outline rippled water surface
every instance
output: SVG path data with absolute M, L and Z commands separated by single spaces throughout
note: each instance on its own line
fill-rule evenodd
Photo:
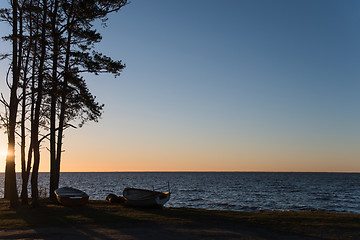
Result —
M 91 199 L 104 199 L 110 193 L 120 195 L 125 187 L 133 187 L 151 189 L 155 187 L 167 191 L 167 182 L 170 182 L 172 195 L 166 206 L 171 207 L 193 207 L 198 208 L 255 211 L 268 210 L 320 210 L 340 212 L 351 212 L 360 213 L 360 174 L 352 173 L 244 173 L 240 172 L 232 173 L 182 173 L 123 173 L 61 173 L 60 186 L 70 186 L 78 188 L 88 193 Z M 48 189 L 49 173 L 40 173 L 39 186 L 43 189 Z M 3 180 L 4 176 L 3 172 L 0 176 L 0 197 L 3 197 Z M 18 184 L 20 187 L 20 175 L 18 175 Z

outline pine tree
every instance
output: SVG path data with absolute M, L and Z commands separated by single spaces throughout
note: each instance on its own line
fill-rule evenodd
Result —
M 19 114 L 20 143 L 21 153 L 22 187 L 21 197 L 24 204 L 28 204 L 28 197 L 27 190 L 31 167 L 31 189 L 32 203 L 35 207 L 39 204 L 38 181 L 38 174 L 41 154 L 40 149 L 42 141 L 49 139 L 50 150 L 50 197 L 55 198 L 54 191 L 59 187 L 61 157 L 64 131 L 75 123 L 81 127 L 86 121 L 98 121 L 103 111 L 103 105 L 98 103 L 88 88 L 82 73 L 87 72 L 96 74 L 103 73 L 110 73 L 118 77 L 125 66 L 121 61 L 114 60 L 95 51 L 95 44 L 101 41 L 102 37 L 93 27 L 93 21 L 100 20 L 105 23 L 109 13 L 117 11 L 127 4 L 127 0 L 13 0 L 11 9 L 0 9 L 0 18 L 13 27 L 12 35 L 3 38 L 12 41 L 13 46 L 11 67 L 12 73 L 12 83 L 9 87 L 11 91 L 9 105 L 5 99 L 1 99 L 7 109 L 7 114 L 4 118 L 9 140 L 9 151 L 6 164 L 5 187 L 5 196 L 11 200 L 11 206 L 16 206 L 18 201 L 15 168 L 15 151 L 17 116 Z

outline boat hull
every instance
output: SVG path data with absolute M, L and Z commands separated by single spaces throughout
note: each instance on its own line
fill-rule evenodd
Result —
M 125 188 L 123 192 L 123 195 L 125 199 L 125 204 L 129 206 L 137 207 L 156 208 L 161 208 L 170 198 L 170 192 L 160 192 L 141 189 L 131 188 Z
M 59 203 L 65 206 L 82 206 L 87 204 L 89 199 L 89 197 L 76 198 L 72 197 L 61 197 L 57 196 L 57 199 Z
M 59 203 L 65 206 L 82 206 L 87 204 L 89 199 L 89 196 L 84 192 L 83 192 L 80 190 L 68 187 L 64 187 L 56 190 L 55 191 L 56 196 Z

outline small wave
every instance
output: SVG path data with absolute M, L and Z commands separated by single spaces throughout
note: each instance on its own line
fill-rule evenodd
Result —
M 246 211 L 262 212 L 266 211 L 270 211 L 271 210 L 267 209 L 257 206 L 240 206 L 241 208 L 239 209 Z
M 218 207 L 215 208 L 222 209 L 229 209 L 233 210 L 237 208 L 237 205 L 232 204 L 225 202 L 221 202 L 214 204 Z
M 326 201 L 332 200 L 331 199 L 331 197 L 316 197 L 315 200 Z
M 314 211 L 321 210 L 310 206 L 302 205 L 292 205 L 291 208 L 293 210 L 308 211 Z
M 225 202 L 221 202 L 219 203 L 218 204 L 218 205 L 225 206 L 229 206 L 229 204 Z
M 200 189 L 193 189 L 188 191 L 197 192 L 204 192 L 204 190 Z
M 200 189 L 183 189 L 179 191 L 183 192 L 206 192 L 204 190 Z
M 194 202 L 198 201 L 202 201 L 205 199 L 201 198 L 194 198 L 196 199 L 191 199 L 188 201 Z

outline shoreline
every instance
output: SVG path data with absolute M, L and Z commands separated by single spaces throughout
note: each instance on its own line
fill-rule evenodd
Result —
M 9 209 L 7 200 L 0 199 L 0 238 L 16 239 L 29 238 L 57 239 L 57 235 L 65 238 L 88 239 L 156 239 L 166 236 L 170 239 L 296 239 L 360 239 L 360 214 L 344 213 L 332 213 L 320 211 L 282 211 L 260 212 L 248 212 L 224 210 L 209 210 L 194 208 L 177 208 L 147 209 L 131 208 L 116 204 L 111 204 L 103 200 L 90 200 L 88 205 L 81 207 L 66 207 L 53 203 L 47 199 L 41 200 L 41 207 L 35 208 L 28 206 L 22 206 L 17 209 Z

